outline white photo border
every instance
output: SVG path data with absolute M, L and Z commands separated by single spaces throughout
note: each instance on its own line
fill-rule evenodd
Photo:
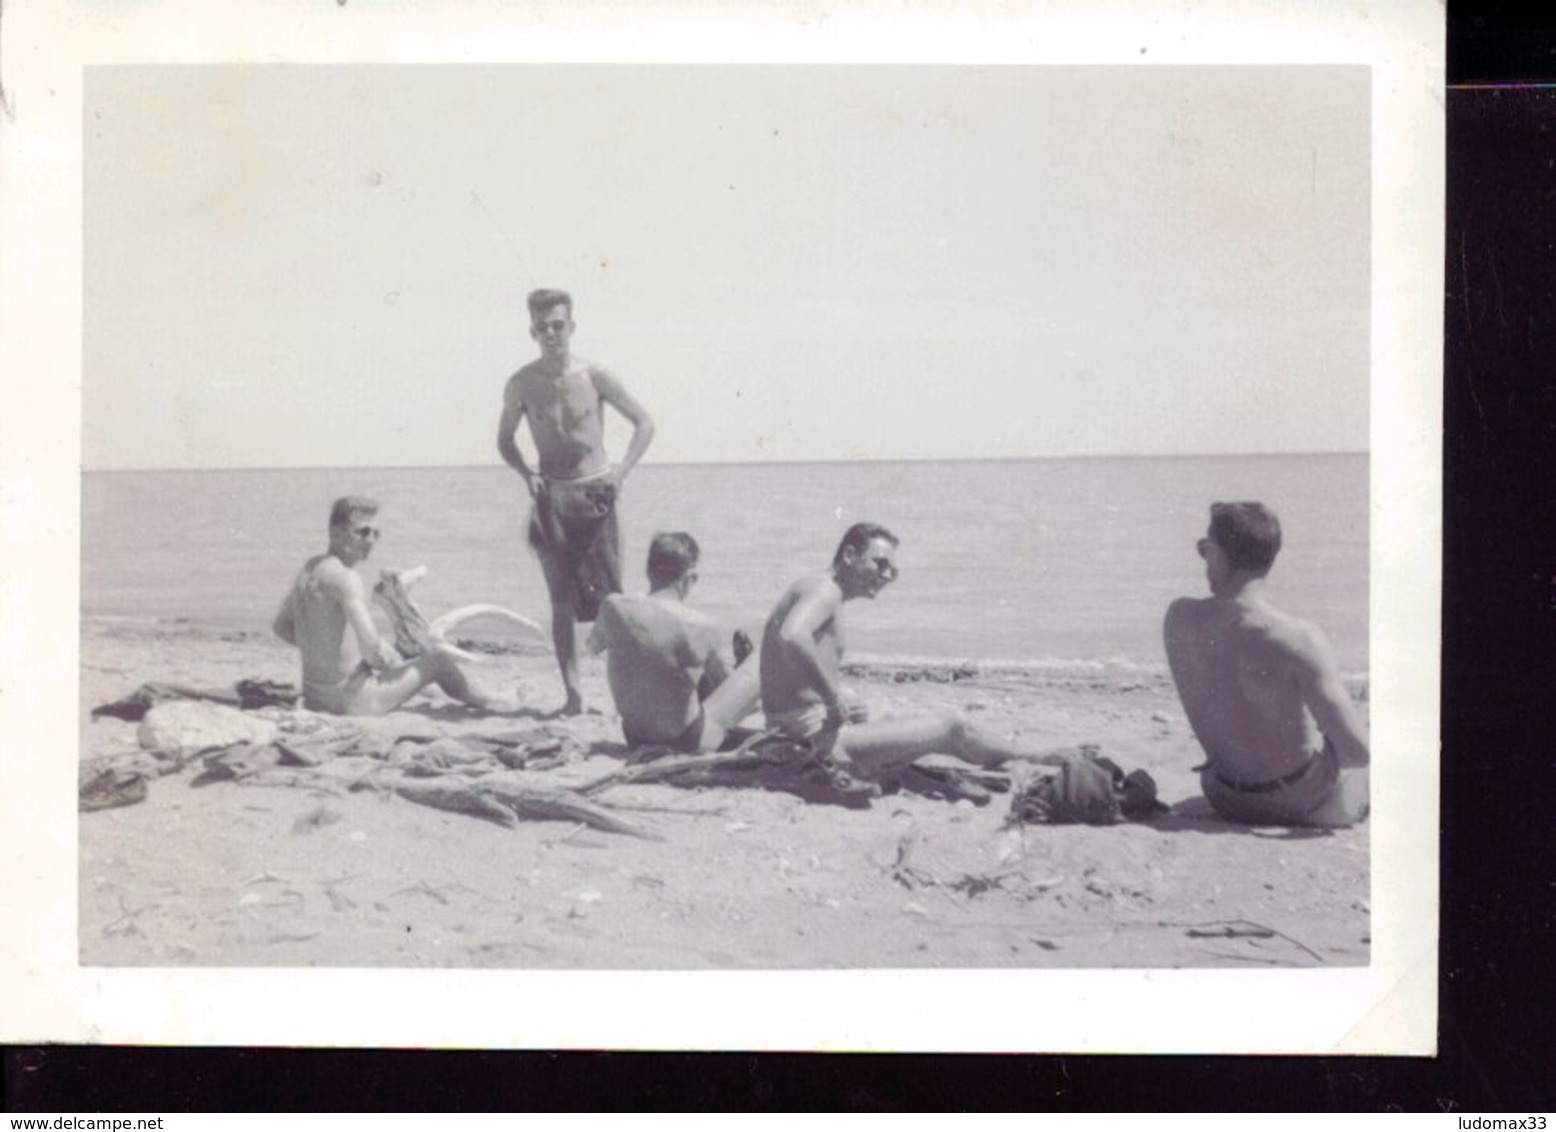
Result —
M 657 4 L 468 2 L 431 6 L 18 0 L 6 6 L 0 43 L 0 273 L 0 366 L 7 409 L 0 418 L 3 710 L 0 738 L 0 843 L 9 851 L 0 889 L 0 1040 L 187 1045 L 927 1051 L 1432 1054 L 1437 1000 L 1437 818 L 1445 15 L 1431 0 L 1409 0 L 1369 14 L 1351 3 L 1245 0 L 1187 4 L 971 3 Z M 1373 76 L 1371 509 L 1372 950 L 1370 966 L 1343 970 L 655 972 L 81 968 L 77 959 L 77 830 L 73 750 L 78 730 L 83 70 L 94 65 L 216 63 L 542 62 L 1123 64 L 1366 64 Z

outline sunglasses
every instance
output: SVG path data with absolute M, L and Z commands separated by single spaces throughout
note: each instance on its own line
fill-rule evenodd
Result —
M 382 533 L 380 529 L 369 525 L 365 525 L 359 527 L 351 528 L 351 533 L 359 538 L 366 539 L 378 539 Z

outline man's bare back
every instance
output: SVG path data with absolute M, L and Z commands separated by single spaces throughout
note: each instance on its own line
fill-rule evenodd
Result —
M 356 634 L 348 632 L 347 610 L 355 581 L 357 591 L 364 588 L 358 575 L 332 555 L 321 555 L 309 559 L 298 573 L 286 603 L 293 634 L 292 641 L 300 651 L 306 696 L 311 688 L 339 688 L 362 664 L 363 658 Z
M 655 535 L 648 554 L 648 575 L 653 591 L 645 597 L 609 596 L 603 603 L 587 644 L 591 652 L 608 652 L 607 673 L 613 699 L 621 716 L 626 741 L 639 745 L 667 745 L 686 752 L 717 749 L 735 726 L 755 708 L 758 692 L 755 665 L 744 663 L 750 642 L 740 633 L 732 672 L 719 650 L 720 629 L 711 619 L 686 603 L 696 580 L 700 550 L 694 538 L 683 531 Z
M 1316 668 L 1314 627 L 1267 607 L 1253 609 L 1212 599 L 1181 599 L 1169 609 L 1166 628 L 1168 653 L 1183 703 L 1195 732 L 1212 763 L 1236 780 L 1259 781 L 1289 773 L 1322 746 L 1323 739 L 1306 708 L 1302 688 L 1303 674 Z
M 703 714 L 697 690 L 705 671 L 712 665 L 721 681 L 727 672 L 717 648 L 718 629 L 705 615 L 680 603 L 670 603 L 650 597 L 611 596 L 603 603 L 590 644 L 607 652 L 607 678 L 629 742 L 640 743 L 668 742 L 681 736 Z

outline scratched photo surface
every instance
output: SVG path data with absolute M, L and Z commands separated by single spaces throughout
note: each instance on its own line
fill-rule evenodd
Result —
M 1365 1009 L 1379 962 L 1373 906 L 1380 818 L 1339 830 L 1235 826 L 1215 816 L 1199 784 L 1204 754 L 1180 704 L 1162 645 L 1162 615 L 1176 598 L 1210 593 L 1197 545 L 1216 500 L 1261 500 L 1279 514 L 1285 543 L 1267 584 L 1273 604 L 1315 625 L 1363 726 L 1395 726 L 1377 694 L 1376 75 L 1363 63 L 996 66 L 969 61 L 862 66 L 793 61 L 777 66 L 666 63 L 86 65 L 82 68 L 78 782 L 73 963 L 110 979 L 175 970 L 245 999 L 281 977 L 371 980 L 459 997 L 501 980 L 550 979 L 543 1032 L 556 1045 L 596 1032 L 561 1005 L 567 987 L 630 983 L 670 1003 L 714 976 L 753 979 L 764 996 L 797 976 L 876 1001 L 884 978 L 1162 978 L 1215 988 L 1250 970 L 1325 1016 L 1290 1038 L 1300 1048 L 1335 1040 L 1331 1017 Z M 896 533 L 898 576 L 877 598 L 846 603 L 844 683 L 873 719 L 939 717 L 1023 751 L 1092 749 L 1153 785 L 1160 810 L 1109 824 L 1040 821 L 1032 770 L 982 772 L 946 752 L 881 783 L 733 758 L 701 766 L 634 764 L 600 656 L 581 657 L 582 715 L 564 716 L 546 583 L 526 536 L 530 497 L 496 445 L 505 383 L 537 355 L 524 296 L 544 286 L 572 294 L 573 354 L 610 373 L 653 420 L 653 438 L 618 497 L 623 591 L 641 596 L 653 535 L 686 530 L 702 547 L 691 603 L 729 641 L 755 639 L 787 585 L 826 569 L 849 523 L 875 521 Z M 294 709 L 299 655 L 271 627 L 299 565 L 325 549 L 330 501 L 352 493 L 380 502 L 363 580 L 397 579 L 371 609 L 405 653 L 428 625 L 458 648 L 470 679 L 511 707 L 476 712 L 432 687 L 381 718 L 348 720 Z M 606 404 L 604 448 L 620 461 L 634 430 Z M 260 1013 L 247 1032 L 281 1034 L 288 1023 Z

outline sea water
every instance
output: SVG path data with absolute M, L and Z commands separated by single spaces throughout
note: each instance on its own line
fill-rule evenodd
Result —
M 1161 615 L 1174 597 L 1208 593 L 1195 541 L 1205 533 L 1212 500 L 1262 500 L 1280 515 L 1286 544 L 1267 585 L 1274 603 L 1323 627 L 1347 673 L 1366 673 L 1368 656 L 1368 460 L 1364 454 L 971 461 L 641 465 L 630 478 L 620 506 L 626 590 L 641 593 L 647 542 L 656 531 L 689 530 L 702 546 L 700 581 L 691 599 L 727 626 L 758 633 L 767 612 L 793 578 L 825 568 L 845 527 L 862 518 L 882 523 L 900 536 L 900 580 L 878 599 L 849 606 L 849 651 L 855 656 L 1067 665 L 1086 663 L 1162 668 Z M 429 567 L 414 595 L 430 616 L 472 601 L 503 604 L 546 623 L 548 607 L 540 572 L 522 537 L 528 498 L 516 473 L 498 467 L 87 472 L 82 479 L 82 609 L 85 616 L 189 620 L 226 629 L 266 629 L 299 564 L 325 547 L 329 505 L 339 494 L 369 494 L 384 505 L 377 521 L 384 533 L 364 571 L 371 581 L 378 567 Z

